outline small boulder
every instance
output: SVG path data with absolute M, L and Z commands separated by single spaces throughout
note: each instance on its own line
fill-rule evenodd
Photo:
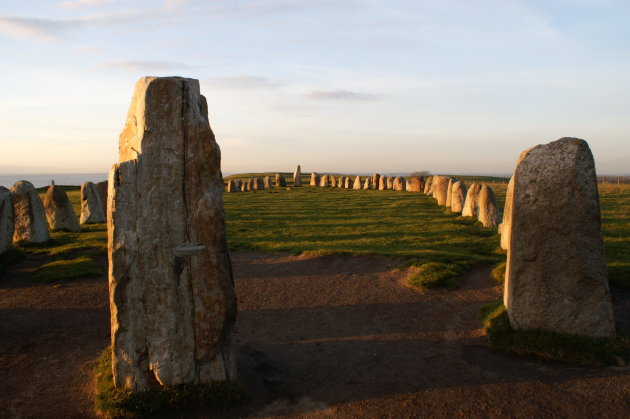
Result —
M 13 242 L 41 243 L 46 242 L 49 238 L 49 234 L 43 204 L 33 185 L 27 181 L 18 181 L 11 187 L 14 221 L 14 231 Z
M 80 232 L 80 227 L 79 222 L 70 201 L 64 189 L 60 186 L 58 186 L 53 183 L 48 189 L 43 202 L 48 223 L 51 230 L 66 230 L 74 232 Z

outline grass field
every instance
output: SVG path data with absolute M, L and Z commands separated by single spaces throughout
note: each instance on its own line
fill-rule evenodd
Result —
M 485 229 L 471 219 L 461 217 L 435 204 L 433 199 L 423 194 L 391 191 L 353 190 L 304 186 L 300 188 L 276 188 L 269 190 L 225 194 L 225 209 L 230 249 L 252 249 L 264 251 L 282 251 L 296 254 L 307 252 L 322 254 L 367 254 L 402 257 L 411 265 L 434 264 L 424 267 L 428 276 L 436 276 L 437 271 L 451 270 L 453 276 L 475 264 L 488 263 L 495 264 L 505 260 L 505 254 L 498 248 L 499 238 L 495 229 Z M 603 228 L 609 274 L 612 283 L 630 288 L 630 185 L 602 184 L 600 190 Z M 106 228 L 103 223 L 83 227 L 82 233 L 53 232 L 49 244 L 19 246 L 22 252 L 51 254 L 51 262 L 74 260 L 88 272 L 95 272 L 86 259 L 106 252 Z M 68 277 L 84 271 L 64 262 L 47 268 L 54 278 L 64 277 L 63 266 L 68 268 Z M 499 182 L 489 183 L 495 192 L 499 206 L 503 206 L 507 186 L 501 178 Z M 78 187 L 66 187 L 76 213 L 80 212 L 80 193 Z M 268 173 L 253 173 L 234 177 L 264 176 Z M 484 179 L 459 176 L 467 181 Z M 304 174 L 303 179 L 306 184 L 311 174 Z M 290 184 L 292 174 L 284 174 Z M 46 188 L 39 189 L 42 199 Z M 43 279 L 52 279 L 42 274 Z

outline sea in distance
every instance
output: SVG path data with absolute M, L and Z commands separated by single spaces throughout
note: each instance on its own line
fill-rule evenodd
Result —
M 54 180 L 55 184 L 60 185 L 72 186 L 73 185 L 80 186 L 83 182 L 88 181 L 97 183 L 108 179 L 108 173 L 39 173 L 37 174 L 0 174 L 0 185 L 9 188 L 17 181 L 24 180 L 31 182 L 36 188 L 47 186 Z

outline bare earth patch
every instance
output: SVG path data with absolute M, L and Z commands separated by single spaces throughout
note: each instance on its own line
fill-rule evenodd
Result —
M 239 306 L 237 338 L 240 377 L 251 395 L 244 405 L 231 411 L 190 412 L 179 416 L 264 417 L 298 416 L 303 417 L 372 417 L 376 416 L 487 417 L 502 415 L 514 417 L 626 417 L 630 398 L 630 367 L 594 369 L 517 359 L 490 351 L 477 314 L 481 306 L 500 297 L 500 292 L 490 275 L 490 268 L 479 268 L 465 275 L 458 289 L 419 291 L 405 286 L 406 271 L 393 270 L 400 261 L 389 258 L 358 256 L 300 256 L 247 252 L 232 252 Z M 91 368 L 101 351 L 110 343 L 106 276 L 73 281 L 60 287 L 28 281 L 28 264 L 45 262 L 26 260 L 12 267 L 0 284 L 0 410 L 9 417 L 93 417 L 93 386 Z M 630 318 L 629 293 L 615 293 L 617 317 Z

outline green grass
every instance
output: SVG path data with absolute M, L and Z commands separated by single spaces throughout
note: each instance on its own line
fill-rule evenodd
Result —
M 426 289 L 431 289 L 459 285 L 458 278 L 462 274 L 464 273 L 467 267 L 465 264 L 454 264 L 456 263 L 447 264 L 439 262 L 429 262 L 420 266 L 408 279 L 410 285 Z
M 93 275 L 98 275 L 102 272 L 90 257 L 83 256 L 77 258 L 56 260 L 42 265 L 31 277 L 32 280 L 46 282 L 58 282 Z
M 164 387 L 144 392 L 133 392 L 129 390 L 115 388 L 112 375 L 111 354 L 111 349 L 107 348 L 102 354 L 95 367 L 96 383 L 96 407 L 99 412 L 108 417 L 142 417 L 161 412 L 189 410 L 210 407 L 228 407 L 240 404 L 246 395 L 242 386 L 235 382 L 217 382 L 210 385 L 184 385 L 173 387 Z
M 543 330 L 516 330 L 511 327 L 507 313 L 501 301 L 488 304 L 480 309 L 480 316 L 484 323 L 484 329 L 489 338 L 491 346 L 500 351 L 518 356 L 550 361 L 556 361 L 585 366 L 598 366 L 617 365 L 620 360 L 627 358 L 630 347 L 630 339 L 620 334 L 617 339 L 593 338 L 584 336 L 560 334 Z
M 505 280 L 506 263 L 505 261 L 499 263 L 494 266 L 491 272 L 492 277 L 498 282 L 498 283 L 503 284 Z

